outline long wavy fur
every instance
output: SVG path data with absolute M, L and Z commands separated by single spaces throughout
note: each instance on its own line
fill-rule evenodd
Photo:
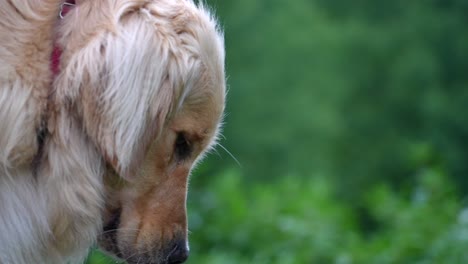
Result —
M 87 254 L 87 250 L 95 241 L 102 224 L 103 194 L 103 175 L 108 164 L 125 179 L 132 181 L 132 171 L 137 168 L 149 142 L 156 138 L 168 120 L 180 110 L 182 105 L 193 104 L 206 97 L 209 90 L 193 85 L 201 78 L 206 78 L 206 82 L 222 83 L 224 92 L 224 50 L 223 37 L 210 13 L 203 7 L 186 0 L 84 0 L 58 25 L 57 16 L 61 0 L 0 0 L 0 263 L 80 263 Z M 54 79 L 49 70 L 49 58 L 56 39 L 63 50 L 60 74 Z M 38 138 L 39 131 L 44 131 L 45 138 Z M 208 78 L 201 72 L 211 72 Z

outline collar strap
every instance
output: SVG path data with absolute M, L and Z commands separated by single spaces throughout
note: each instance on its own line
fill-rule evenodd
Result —
M 54 47 L 51 56 L 50 67 L 54 77 L 58 75 L 60 71 L 59 66 L 62 53 L 62 49 L 59 47 L 58 43 L 54 43 Z M 60 19 L 63 19 L 72 8 L 76 5 L 75 0 L 65 0 L 61 5 L 60 7 L 59 16 Z

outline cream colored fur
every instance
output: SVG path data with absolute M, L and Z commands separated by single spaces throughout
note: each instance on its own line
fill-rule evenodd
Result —
M 207 10 L 187 0 L 83 0 L 61 21 L 56 20 L 61 0 L 0 0 L 0 263 L 81 263 L 101 230 L 104 207 L 108 202 L 102 177 L 108 174 L 109 168 L 126 180 L 137 181 L 138 170 L 150 144 L 169 129 L 172 119 L 209 102 L 214 106 L 201 113 L 214 122 L 208 133 L 212 142 L 218 129 L 224 107 L 225 86 L 224 81 L 224 43 L 215 22 Z M 49 69 L 50 56 L 56 38 L 63 50 L 60 74 L 54 79 Z M 44 143 L 41 147 L 38 135 L 44 135 Z

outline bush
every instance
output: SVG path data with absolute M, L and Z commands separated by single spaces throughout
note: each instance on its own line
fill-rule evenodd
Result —
M 468 210 L 464 210 L 447 178 L 442 172 L 435 169 L 428 169 L 418 174 L 419 182 L 410 195 L 389 189 L 388 185 L 382 184 L 364 192 L 367 199 L 363 206 L 376 226 L 369 234 L 358 221 L 361 211 L 354 210 L 348 202 L 337 199 L 332 182 L 326 177 L 297 178 L 290 176 L 270 183 L 248 184 L 242 180 L 238 172 L 229 172 L 218 178 L 203 191 L 199 190 L 192 193 L 189 202 L 190 215 L 192 255 L 190 263 L 438 263 L 451 259 L 450 263 L 468 263 L 468 255 L 465 250 L 468 245 Z

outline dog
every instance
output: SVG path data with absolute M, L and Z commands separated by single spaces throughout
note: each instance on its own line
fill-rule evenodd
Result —
M 188 256 L 186 204 L 188 177 L 193 167 L 215 143 L 220 130 L 225 105 L 224 38 L 217 22 L 205 6 L 188 0 L 78 0 L 74 3 L 62 0 L 0 0 L 0 263 L 8 264 L 53 263 L 82 263 L 89 252 L 89 248 L 96 243 L 104 250 L 130 263 L 183 263 Z M 60 54 L 55 72 L 53 60 L 56 51 Z

